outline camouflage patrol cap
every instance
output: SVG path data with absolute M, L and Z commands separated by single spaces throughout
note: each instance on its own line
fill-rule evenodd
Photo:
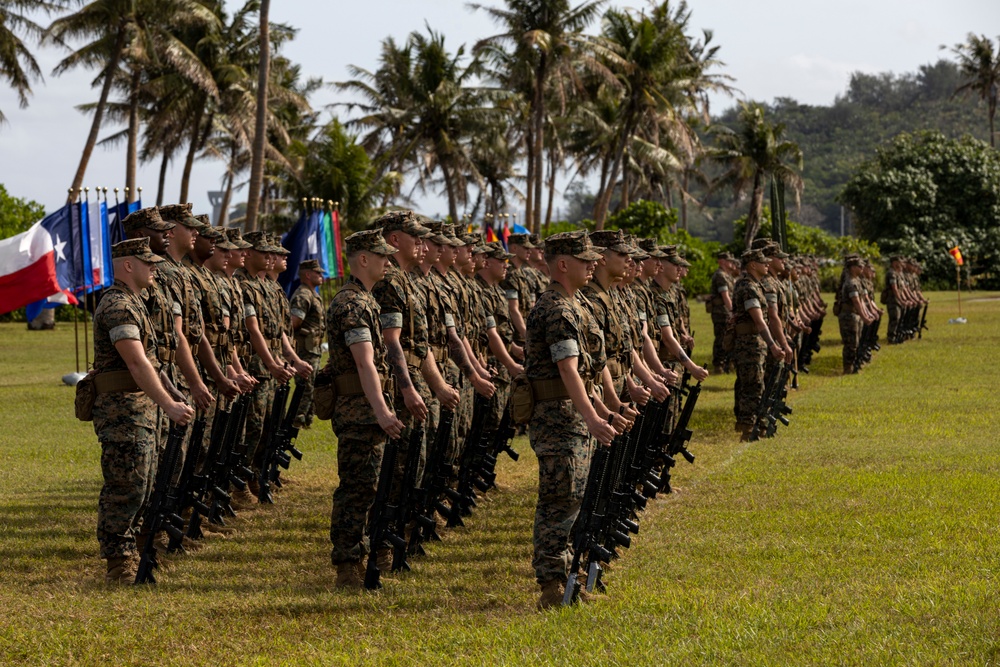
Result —
M 218 230 L 207 225 L 205 225 L 199 232 L 199 236 L 208 240 L 219 242 L 225 238 L 224 234 Z
M 511 234 L 507 238 L 508 247 L 512 245 L 519 245 L 527 249 L 533 249 L 537 246 L 531 243 L 529 234 L 521 233 Z
M 175 227 L 175 223 L 171 222 L 165 222 L 160 215 L 156 207 L 149 207 L 134 212 L 123 219 L 122 224 L 126 233 L 130 233 L 143 228 L 147 228 L 156 231 L 167 231 Z
M 209 216 L 206 214 L 199 214 L 194 216 L 197 220 L 207 227 L 211 227 L 211 222 Z
M 646 253 L 649 257 L 659 259 L 664 258 L 665 255 L 657 246 L 656 240 L 651 238 L 640 238 L 638 241 L 638 247 Z
M 431 230 L 424 226 L 412 210 L 403 209 L 388 212 L 382 215 L 373 222 L 372 228 L 380 228 L 384 237 L 394 232 L 400 231 L 416 238 L 424 238 L 432 234 Z
M 629 253 L 634 261 L 642 261 L 650 257 L 645 251 L 638 247 L 636 237 L 632 234 L 625 234 L 625 239 L 626 243 L 629 248 Z
M 458 238 L 456 232 L 456 228 L 455 224 L 445 223 L 442 226 L 442 233 L 452 247 L 461 247 L 465 245 L 464 241 Z
M 505 261 L 515 257 L 506 251 L 503 247 L 500 242 L 493 242 L 484 244 L 485 253 L 488 258 L 503 260 Z
M 905 261 L 905 258 L 900 255 L 896 254 L 892 255 L 888 258 L 888 259 L 890 263 L 901 262 Z
M 664 259 L 669 262 L 681 267 L 689 267 L 690 263 L 684 258 L 679 255 L 675 244 L 670 246 L 663 246 L 666 256 Z
M 272 248 L 271 252 L 280 255 L 291 255 L 290 251 L 282 246 L 280 239 L 280 235 L 276 234 L 269 234 L 269 242 Z
M 626 239 L 623 231 L 619 229 L 615 231 L 607 230 L 601 230 L 590 233 L 589 237 L 591 241 L 596 247 L 601 248 L 598 252 L 602 252 L 605 249 L 628 255 L 632 253 L 632 249 L 629 245 Z
M 164 258 L 154 255 L 149 247 L 149 237 L 140 237 L 142 238 L 128 239 L 120 242 L 112 246 L 112 258 L 115 259 L 127 257 L 134 257 L 148 263 L 156 263 L 165 261 Z
M 597 252 L 586 231 L 565 232 L 553 235 L 545 239 L 544 246 L 546 256 L 569 255 L 585 261 L 596 261 L 601 258 L 601 254 Z
M 776 259 L 787 259 L 791 256 L 784 252 L 779 245 L 773 244 L 764 248 L 763 251 L 766 256 Z
M 721 251 L 716 254 L 716 259 L 722 260 L 735 261 L 735 257 L 731 252 L 727 251 Z
M 306 270 L 310 270 L 318 272 L 325 275 L 325 271 L 320 264 L 319 260 L 315 259 L 309 259 L 307 260 L 301 261 L 298 268 L 299 272 Z
M 529 240 L 532 245 L 537 249 L 542 249 L 542 242 L 540 234 L 533 233 L 529 235 Z
M 751 249 L 759 249 L 761 250 L 775 243 L 772 239 L 761 237 L 754 240 L 751 245 Z
M 243 241 L 249 244 L 251 249 L 258 252 L 271 252 L 271 247 L 268 242 L 265 231 L 252 231 L 242 236 Z
M 192 215 L 192 203 L 185 204 L 175 204 L 158 207 L 160 215 L 165 221 L 172 221 L 198 231 L 205 227 L 205 224 Z
M 422 224 L 431 231 L 431 235 L 425 237 L 425 240 L 438 245 L 450 245 L 450 240 L 443 234 L 443 223 L 439 221 L 427 221 Z
M 240 230 L 236 228 L 228 228 L 224 230 L 228 240 L 236 249 L 248 249 L 252 247 L 252 244 L 247 242 L 242 238 Z
M 845 257 L 844 264 L 845 268 L 850 268 L 855 266 L 860 267 L 864 266 L 864 261 L 861 257 L 856 255 Z
M 760 249 L 751 249 L 744 252 L 741 256 L 741 260 L 744 266 L 752 262 L 757 262 L 767 264 L 771 261 Z
M 398 252 L 398 248 L 387 244 L 383 236 L 380 229 L 358 231 L 345 239 L 347 252 L 350 255 L 357 252 L 365 251 L 384 256 L 388 256 Z

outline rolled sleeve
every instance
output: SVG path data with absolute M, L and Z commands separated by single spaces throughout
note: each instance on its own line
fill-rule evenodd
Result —
M 371 343 L 373 339 L 372 334 L 370 329 L 366 327 L 361 327 L 357 328 L 351 329 L 344 333 L 345 344 L 349 347 L 355 344 L 365 342 Z
M 494 316 L 490 315 L 485 318 L 486 329 L 496 328 L 497 324 L 496 325 L 496 320 Z
M 655 322 L 658 327 L 671 327 L 671 322 L 668 314 L 660 314 L 656 316 Z
M 553 361 L 557 363 L 562 360 L 567 358 L 580 356 L 580 349 L 577 341 L 573 340 L 563 340 L 550 345 L 550 351 Z
M 759 300 L 755 298 L 751 299 L 744 300 L 744 309 L 747 310 L 754 309 L 754 308 L 758 309 L 762 308 Z
M 399 312 L 392 312 L 388 313 L 381 313 L 379 316 L 379 320 L 383 330 L 397 328 L 402 328 L 403 324 L 403 315 Z
M 306 313 L 304 311 L 297 308 L 291 308 L 290 311 L 290 315 L 299 319 L 303 321 L 306 317 Z
M 112 343 L 116 343 L 122 340 L 141 340 L 141 336 L 139 326 L 132 324 L 123 324 L 110 329 L 109 334 Z

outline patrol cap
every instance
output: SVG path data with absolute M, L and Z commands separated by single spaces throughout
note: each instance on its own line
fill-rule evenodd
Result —
M 218 230 L 206 224 L 199 232 L 199 236 L 200 236 L 208 240 L 212 240 L 219 242 L 225 238 L 224 234 Z
M 171 222 L 165 222 L 160 215 L 156 207 L 149 207 L 133 212 L 123 219 L 122 224 L 126 233 L 130 233 L 143 228 L 147 228 L 156 231 L 167 231 L 175 227 L 175 223 Z
M 285 248 L 281 245 L 280 238 L 279 234 L 272 234 L 268 236 L 269 242 L 272 248 L 270 252 L 281 255 L 291 255 L 290 251 Z
M 507 240 L 508 244 L 508 247 L 512 245 L 519 245 L 527 249 L 533 249 L 536 247 L 530 240 L 530 234 L 518 233 L 516 234 L 510 234 Z
M 427 236 L 426 240 L 434 243 L 438 245 L 450 245 L 450 241 L 445 235 L 443 231 L 443 223 L 439 221 L 429 221 L 424 222 L 424 226 L 431 230 L 431 235 Z
M 412 210 L 403 209 L 388 212 L 376 219 L 372 224 L 372 228 L 381 228 L 383 236 L 387 236 L 394 232 L 399 231 L 417 238 L 424 238 L 432 234 L 431 230 L 424 226 Z
M 192 203 L 185 204 L 175 204 L 158 207 L 160 215 L 165 221 L 172 221 L 183 225 L 189 228 L 199 231 L 207 225 L 202 222 L 193 216 L 192 211 Z
M 757 262 L 766 264 L 770 262 L 770 259 L 759 249 L 751 249 L 744 252 L 741 256 L 741 260 L 744 266 L 751 262 Z
M 848 268 L 856 266 L 861 267 L 864 265 L 864 261 L 861 257 L 856 255 L 845 257 L 844 264 L 845 268 Z
M 134 257 L 148 263 L 156 263 L 165 261 L 163 258 L 153 254 L 150 248 L 148 236 L 139 238 L 124 240 L 112 246 L 112 258 Z
M 346 238 L 346 249 L 348 255 L 363 251 L 372 253 L 384 256 L 388 256 L 398 252 L 398 248 L 387 244 L 380 229 L 358 231 Z
M 610 250 L 627 255 L 632 254 L 632 249 L 629 245 L 626 239 L 623 231 L 619 229 L 614 231 L 610 230 L 601 230 L 590 233 L 589 237 L 592 243 L 598 248 Z
M 240 248 L 229 239 L 228 230 L 221 226 L 213 227 L 212 230 L 220 235 L 220 240 L 216 240 L 216 248 L 224 250 L 236 250 Z
M 731 252 L 727 251 L 721 251 L 716 254 L 716 258 L 722 260 L 735 261 L 735 258 Z
M 508 260 L 514 257 L 513 255 L 507 252 L 499 242 L 491 242 L 484 245 L 486 257 L 501 260 Z
M 544 251 L 547 256 L 569 255 L 585 261 L 598 261 L 602 255 L 596 251 L 588 236 L 586 231 L 563 232 L 550 236 L 544 240 Z
M 252 245 L 244 240 L 239 229 L 235 228 L 228 228 L 224 230 L 228 240 L 236 249 L 248 249 L 252 247 Z
M 318 272 L 325 275 L 325 271 L 320 264 L 319 260 L 315 259 L 310 259 L 301 261 L 298 268 L 299 272 L 306 270 L 310 270 Z
M 650 257 L 646 252 L 637 246 L 636 241 L 636 237 L 632 234 L 625 234 L 625 239 L 626 243 L 629 248 L 629 253 L 634 261 L 642 261 Z
M 906 261 L 905 260 L 901 255 L 895 254 L 896 255 L 892 255 L 888 258 L 890 263 Z
M 456 225 L 448 223 L 442 223 L 442 233 L 452 247 L 460 247 L 465 245 L 464 241 L 458 238 L 456 232 Z
M 540 235 L 541 234 L 533 233 L 529 235 L 529 240 L 532 245 L 537 249 L 542 249 L 542 241 Z
M 666 252 L 666 256 L 664 259 L 669 262 L 681 267 L 688 267 L 692 265 L 684 258 L 679 255 L 675 246 L 665 246 L 673 250 Z
M 773 244 L 766 247 L 763 251 L 766 256 L 773 258 L 785 260 L 791 256 L 781 250 L 780 246 L 776 244 Z
M 646 253 L 649 257 L 659 259 L 664 258 L 665 254 L 657 246 L 656 240 L 651 238 L 640 238 L 638 241 L 638 247 Z
M 761 237 L 762 238 L 757 238 L 752 242 L 751 249 L 763 249 L 769 246 L 774 244 L 774 240 Z
M 250 249 L 260 252 L 271 252 L 270 246 L 266 237 L 265 231 L 253 231 L 242 236 L 243 240 L 250 245 Z

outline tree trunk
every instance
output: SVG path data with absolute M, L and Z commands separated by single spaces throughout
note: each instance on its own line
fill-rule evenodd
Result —
M 603 196 L 599 198 L 596 205 L 594 214 L 595 226 L 597 230 L 603 230 L 613 191 L 620 172 L 626 144 L 628 133 L 623 133 L 623 136 L 619 138 L 607 183 Z
M 529 128 L 525 138 L 526 146 L 527 169 L 526 178 L 525 221 L 530 223 L 533 214 L 534 202 L 534 188 L 533 188 L 535 168 L 534 152 L 535 150 L 534 133 L 530 126 L 533 122 L 533 113 L 529 119 Z
M 763 190 L 762 173 L 758 170 L 755 171 L 751 205 L 747 220 L 745 236 L 745 245 L 748 250 L 750 248 L 756 235 L 759 230 L 762 211 L 763 195 Z
M 680 213 L 681 227 L 684 231 L 688 231 L 687 200 L 687 195 L 689 184 L 689 173 L 685 170 L 682 176 L 682 184 L 683 189 L 680 194 L 681 198 L 680 205 Z
M 448 202 L 449 214 L 452 224 L 458 224 L 456 194 L 453 180 L 453 176 L 449 169 L 446 168 L 444 164 L 440 164 L 446 191 Z
M 261 0 L 259 13 L 260 21 L 260 57 L 258 77 L 256 120 L 254 140 L 252 150 L 252 158 L 245 226 L 246 232 L 255 231 L 257 227 L 258 204 L 263 182 L 266 138 L 266 127 L 270 58 L 269 25 L 269 10 L 270 0 Z
M 163 205 L 163 200 L 165 188 L 166 173 L 168 168 L 170 157 L 169 153 L 165 150 L 161 160 L 159 175 L 157 196 L 156 201 L 156 205 L 159 206 Z
M 552 219 L 553 208 L 555 192 L 557 165 L 557 151 L 552 150 L 549 157 L 548 192 L 548 200 L 545 221 L 545 231 L 548 233 Z
M 622 195 L 621 200 L 617 209 L 619 211 L 623 210 L 628 207 L 630 200 L 630 171 L 626 165 L 623 169 L 622 178 Z
M 541 227 L 541 206 L 544 176 L 544 117 L 545 113 L 544 92 L 547 76 L 547 57 L 543 51 L 539 56 L 539 64 L 536 70 L 536 84 L 534 110 L 535 171 L 533 175 L 535 180 L 534 185 L 535 191 L 534 198 L 535 204 L 532 220 L 525 220 L 525 225 L 532 233 L 540 233 Z
M 137 169 L 137 148 L 139 128 L 139 85 L 141 81 L 141 70 L 137 69 L 132 75 L 130 83 L 129 100 L 129 118 L 127 146 L 126 186 L 127 200 L 130 203 L 136 200 L 139 196 L 136 185 Z
M 231 170 L 227 175 L 226 180 L 226 185 L 223 198 L 220 207 L 219 219 L 215 221 L 217 225 L 225 227 L 228 223 L 228 215 L 232 194 L 234 178 L 234 175 Z
M 204 106 L 199 104 L 191 131 L 191 137 L 190 144 L 185 161 L 181 182 L 179 203 L 183 204 L 189 202 L 189 186 L 191 173 L 196 153 L 199 148 L 199 142 L 201 135 L 201 124 Z
M 83 183 L 88 163 L 97 141 L 111 87 L 121 59 L 125 44 L 126 34 L 123 28 L 119 27 L 115 49 L 106 69 L 100 97 L 95 110 L 91 128 L 82 153 L 80 162 L 68 195 L 67 203 L 73 203 Z

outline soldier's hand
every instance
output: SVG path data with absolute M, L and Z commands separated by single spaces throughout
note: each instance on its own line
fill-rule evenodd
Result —
M 426 418 L 428 414 L 428 409 L 423 399 L 415 388 L 411 386 L 401 391 L 404 400 L 404 404 L 408 412 L 419 422 L 423 422 Z
M 786 363 L 790 364 L 794 363 L 794 353 L 790 346 L 786 345 L 784 349 L 784 355 Z
M 705 368 L 696 366 L 694 370 L 691 371 L 691 376 L 699 382 L 704 381 L 709 375 L 709 371 Z
M 383 431 L 393 439 L 398 439 L 402 433 L 404 425 L 396 416 L 393 412 L 390 411 L 385 413 L 377 415 L 378 424 Z
M 236 381 L 228 378 L 225 378 L 222 382 L 217 385 L 220 393 L 228 399 L 233 399 L 241 392 L 240 388 Z
M 444 385 L 444 387 L 441 391 L 436 393 L 436 396 L 440 402 L 442 407 L 447 410 L 453 411 L 458 407 L 460 400 L 460 395 L 458 391 L 449 385 Z
M 269 371 L 273 378 L 280 384 L 286 383 L 292 376 L 292 372 L 285 366 L 275 364 Z
M 174 401 L 164 409 L 169 419 L 180 425 L 186 425 L 194 417 L 195 411 L 187 403 Z
M 651 394 L 650 390 L 637 384 L 630 382 L 628 388 L 629 396 L 631 400 L 639 405 L 645 405 L 648 401 Z
M 304 379 L 307 379 L 311 377 L 313 370 L 311 365 L 301 360 L 296 360 L 293 365 L 296 375 Z
M 512 357 L 517 360 L 524 360 L 524 351 L 522 347 L 516 344 L 511 343 L 510 353 Z
M 782 360 L 784 356 L 784 350 L 776 341 L 771 344 L 770 349 L 772 355 L 774 359 L 778 360 Z
M 525 372 L 523 365 L 519 364 L 515 364 L 513 368 L 510 371 L 511 377 L 515 377 Z
M 649 390 L 653 398 L 659 402 L 662 402 L 668 399 L 670 393 L 667 385 L 661 382 L 655 381 L 649 385 Z
M 197 386 L 191 388 L 191 395 L 196 407 L 202 410 L 207 410 L 214 402 L 214 398 L 211 393 L 203 382 L 199 382 Z
M 661 376 L 665 381 L 668 385 L 676 386 L 680 381 L 682 379 L 682 375 L 670 369 L 665 369 L 664 373 Z
M 485 397 L 490 398 L 494 395 L 496 388 L 489 380 L 485 380 L 478 375 L 472 376 L 471 381 L 476 392 Z
M 237 374 L 236 382 L 242 394 L 252 390 L 257 383 L 256 379 L 246 373 Z
M 616 435 L 615 428 L 605 420 L 598 417 L 587 422 L 588 430 L 593 437 L 601 444 L 605 446 L 609 446 Z

